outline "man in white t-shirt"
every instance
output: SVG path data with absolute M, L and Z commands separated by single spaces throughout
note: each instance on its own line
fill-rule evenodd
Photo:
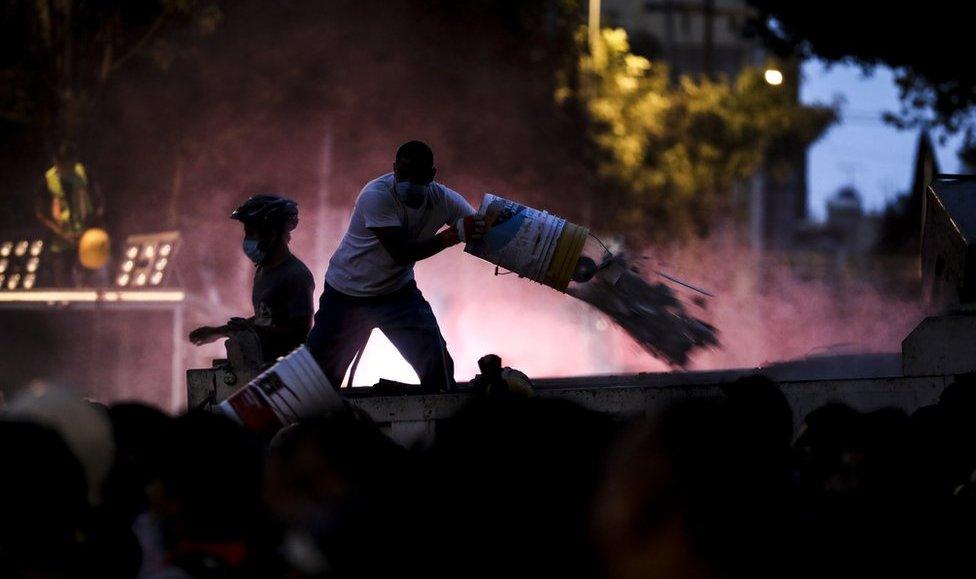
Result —
M 481 238 L 485 230 L 484 221 L 459 193 L 433 181 L 436 172 L 431 149 L 421 141 L 409 141 L 398 149 L 392 172 L 370 181 L 360 192 L 346 233 L 331 259 L 325 278 L 325 286 L 307 346 L 334 387 L 339 387 L 348 367 L 358 352 L 363 349 L 373 328 L 381 330 L 417 372 L 425 392 L 445 391 L 454 388 L 453 363 L 430 306 L 416 286 L 413 269 L 414 264 L 458 243 Z

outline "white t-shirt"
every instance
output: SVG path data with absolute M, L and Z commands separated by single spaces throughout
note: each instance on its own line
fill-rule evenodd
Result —
M 358 196 L 348 229 L 330 261 L 325 279 L 328 284 L 337 290 L 348 295 L 360 297 L 384 295 L 398 290 L 414 278 L 413 263 L 404 266 L 396 265 L 390 255 L 370 228 L 406 226 L 411 240 L 420 241 L 432 238 L 444 225 L 454 225 L 458 219 L 476 212 L 460 194 L 436 182 L 432 182 L 427 189 L 427 197 L 419 208 L 413 209 L 400 202 L 393 191 L 394 179 L 392 172 L 368 182 Z

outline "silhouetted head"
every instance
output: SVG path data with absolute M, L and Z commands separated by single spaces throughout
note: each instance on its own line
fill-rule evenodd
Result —
M 412 140 L 400 146 L 397 152 L 393 167 L 396 181 L 408 181 L 414 184 L 424 186 L 428 185 L 434 178 L 437 170 L 434 166 L 433 153 L 429 145 L 417 140 Z
M 953 382 L 943 390 L 939 398 L 939 404 L 944 407 L 953 415 L 965 421 L 972 421 L 976 416 L 976 373 L 967 373 L 956 376 Z
M 597 482 L 602 454 L 608 444 L 612 426 L 606 417 L 564 400 L 540 398 L 506 398 L 499 400 L 486 399 L 473 404 L 437 425 L 437 435 L 432 452 L 433 464 L 428 473 L 440 507 L 430 540 L 442 547 L 444 565 L 456 568 L 478 560 L 478 568 L 468 574 L 479 576 L 498 576 L 517 568 L 519 576 L 586 576 L 593 561 L 586 524 L 590 501 Z M 488 545 L 495 546 L 489 558 L 482 555 Z
M 270 446 L 264 486 L 265 502 L 284 530 L 282 551 L 291 565 L 310 575 L 319 576 L 327 570 L 330 576 L 381 576 L 394 573 L 385 566 L 401 559 L 391 553 L 402 540 L 399 536 L 391 545 L 387 540 L 398 535 L 391 527 L 397 520 L 396 512 L 404 501 L 398 493 L 412 477 L 405 473 L 409 458 L 405 449 L 398 446 L 373 425 L 348 415 L 309 419 L 285 428 L 276 435 Z M 384 553 L 384 557 L 375 557 L 375 553 Z
M 740 425 L 742 436 L 750 436 L 756 445 L 768 449 L 775 448 L 788 452 L 794 435 L 793 414 L 789 403 L 777 384 L 767 377 L 760 375 L 753 375 L 738 379 L 733 383 L 721 387 L 726 396 L 726 408 Z
M 766 446 L 756 444 L 756 435 L 766 433 L 781 440 L 776 446 L 782 446 L 781 404 L 761 402 L 764 409 L 746 412 L 737 401 L 706 398 L 680 401 L 666 407 L 653 421 L 640 422 L 620 439 L 609 458 L 593 516 L 594 533 L 602 550 L 608 577 L 713 577 L 766 576 L 787 557 L 784 537 L 790 497 L 788 469 Z M 769 390 L 754 378 L 754 391 Z M 754 427 L 745 423 L 754 419 L 766 426 Z
M 290 232 L 297 227 L 299 220 L 298 206 L 295 201 L 275 195 L 262 194 L 252 196 L 232 213 L 231 218 L 239 221 L 243 224 L 245 233 L 243 244 L 245 254 L 257 264 L 261 263 L 275 252 L 280 244 L 287 244 L 290 240 Z
M 78 160 L 78 154 L 76 146 L 72 143 L 68 142 L 63 142 L 58 147 L 54 155 L 54 163 L 59 173 L 64 174 L 69 174 L 73 172 L 74 167 Z
M 863 480 L 865 440 L 864 431 L 865 422 L 861 413 L 846 404 L 831 402 L 810 412 L 806 417 L 795 447 L 800 461 L 801 477 L 807 491 L 818 495 L 825 493 L 833 497 L 854 496 L 861 492 Z
M 257 515 L 260 510 L 263 452 L 257 440 L 239 425 L 224 416 L 202 412 L 191 412 L 176 419 L 172 426 L 171 449 L 175 456 L 163 476 L 163 483 L 172 507 L 165 525 L 176 533 L 168 537 L 168 541 L 228 541 L 246 537 L 259 524 Z
M 79 565 L 80 547 L 79 534 L 88 512 L 86 476 L 81 464 L 59 434 L 54 430 L 29 422 L 13 422 L 0 420 L 0 454 L 3 458 L 3 474 L 0 478 L 0 493 L 4 503 L 0 523 L 0 575 L 7 577 L 58 577 L 81 576 L 70 574 Z
M 125 517 L 133 518 L 147 508 L 153 508 L 159 505 L 160 482 L 174 460 L 180 460 L 172 451 L 175 428 L 174 419 L 155 408 L 137 403 L 118 403 L 108 409 L 116 445 L 116 460 L 105 487 L 107 506 Z

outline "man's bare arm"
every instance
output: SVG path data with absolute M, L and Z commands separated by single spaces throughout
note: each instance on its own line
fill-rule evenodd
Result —
M 397 265 L 404 266 L 431 257 L 439 252 L 460 242 L 457 230 L 453 227 L 449 227 L 431 238 L 423 241 L 413 241 L 409 239 L 407 228 L 395 226 L 393 227 L 384 227 L 370 228 Z

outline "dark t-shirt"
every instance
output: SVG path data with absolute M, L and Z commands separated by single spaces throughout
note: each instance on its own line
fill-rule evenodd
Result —
M 252 299 L 254 310 L 254 323 L 259 328 L 264 359 L 269 362 L 288 353 L 304 343 L 311 325 L 311 317 L 314 313 L 313 298 L 315 283 L 312 275 L 304 263 L 294 255 L 290 255 L 285 261 L 272 267 L 259 266 L 256 271 L 253 284 Z M 265 332 L 260 332 L 261 327 L 280 326 L 295 318 L 308 318 L 308 327 L 298 328 L 289 334 L 276 333 L 272 336 Z

